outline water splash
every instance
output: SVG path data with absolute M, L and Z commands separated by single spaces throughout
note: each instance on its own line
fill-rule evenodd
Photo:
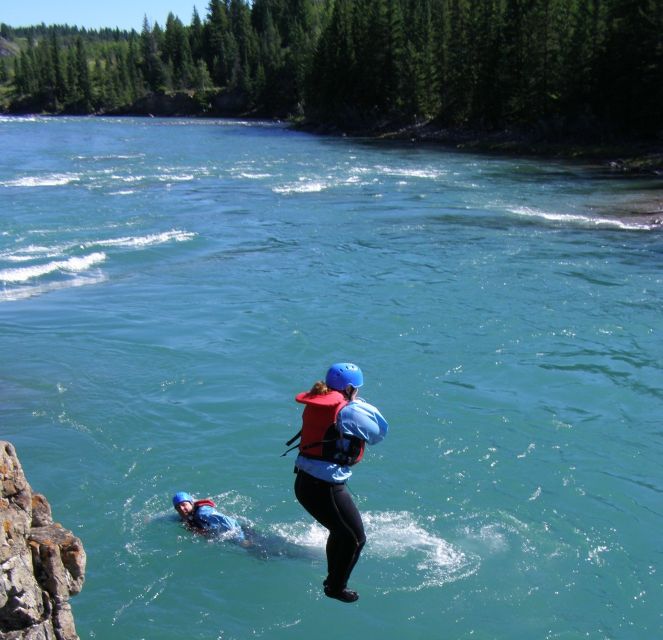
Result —
M 368 512 L 364 514 L 364 519 L 368 541 L 366 554 L 382 560 L 393 561 L 408 558 L 410 571 L 399 569 L 397 575 L 385 581 L 389 586 L 384 593 L 403 591 L 418 591 L 425 588 L 440 587 L 447 583 L 468 577 L 477 571 L 480 563 L 479 557 L 461 550 L 434 532 L 430 531 L 412 514 L 406 511 L 398 512 Z M 402 568 L 402 561 L 397 565 Z

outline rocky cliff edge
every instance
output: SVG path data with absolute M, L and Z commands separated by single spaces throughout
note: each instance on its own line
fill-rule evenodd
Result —
M 86 557 L 81 541 L 58 523 L 53 522 L 50 505 L 44 496 L 33 492 L 25 477 L 21 464 L 11 443 L 0 440 L 0 637 L 5 640 L 78 640 L 69 598 L 81 591 L 85 576 Z

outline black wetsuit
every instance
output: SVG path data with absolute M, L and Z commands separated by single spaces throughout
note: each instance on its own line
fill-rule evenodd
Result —
M 331 592 L 339 592 L 345 589 L 350 575 L 359 557 L 366 540 L 361 516 L 345 484 L 331 483 L 316 478 L 298 469 L 295 485 L 295 495 L 304 508 L 323 526 L 330 531 L 326 547 L 328 567 L 328 575 L 324 586 Z

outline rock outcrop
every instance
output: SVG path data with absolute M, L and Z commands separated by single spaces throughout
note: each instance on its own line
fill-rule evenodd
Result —
M 44 496 L 33 492 L 26 478 L 13 446 L 8 442 L 0 440 L 0 637 L 7 640 L 78 640 L 69 598 L 80 592 L 84 582 L 86 557 L 81 541 L 58 523 L 53 522 L 50 505 Z

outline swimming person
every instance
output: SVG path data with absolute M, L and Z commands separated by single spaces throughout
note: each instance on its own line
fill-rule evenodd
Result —
M 186 527 L 193 532 L 211 538 L 217 537 L 222 541 L 227 540 L 237 544 L 258 559 L 265 560 L 272 558 L 294 558 L 319 559 L 319 551 L 298 544 L 288 539 L 279 533 L 268 532 L 262 532 L 245 523 L 240 524 L 238 520 L 219 512 L 214 502 L 210 499 L 195 500 L 191 494 L 182 491 L 175 494 L 172 499 L 173 505 Z
M 363 384 L 363 374 L 360 368 L 351 363 L 338 363 L 331 366 L 327 372 L 325 381 L 316 382 L 310 391 L 298 394 L 295 400 L 305 405 L 302 417 L 302 430 L 288 444 L 292 444 L 300 435 L 299 454 L 295 462 L 295 495 L 304 508 L 323 526 L 329 531 L 326 547 L 328 574 L 323 584 L 325 596 L 349 603 L 358 600 L 358 593 L 347 588 L 348 580 L 366 541 L 362 518 L 345 484 L 352 475 L 351 467 L 362 459 L 366 443 L 375 445 L 387 435 L 388 424 L 377 408 L 357 397 L 358 390 Z
M 192 495 L 181 490 L 172 497 L 173 506 L 187 527 L 196 532 L 206 535 L 220 535 L 244 546 L 248 544 L 244 531 L 238 522 L 233 518 L 220 513 L 216 508 L 216 504 L 210 499 L 194 500 Z

